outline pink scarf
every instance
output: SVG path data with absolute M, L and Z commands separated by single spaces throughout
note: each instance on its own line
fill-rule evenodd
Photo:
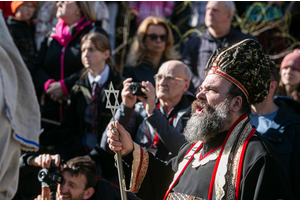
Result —
M 63 20 L 60 19 L 57 23 L 55 28 L 56 30 L 56 32 L 51 34 L 51 37 L 55 39 L 63 46 L 64 46 L 70 42 L 75 34 L 77 32 L 81 30 L 88 25 L 92 23 L 91 21 L 86 21 L 84 15 L 80 20 L 73 25 L 76 31 L 71 36 L 70 28 L 71 26 L 65 24 Z

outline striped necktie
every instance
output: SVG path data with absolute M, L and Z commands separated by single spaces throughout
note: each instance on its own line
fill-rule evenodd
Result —
M 98 126 L 98 119 L 97 121 L 98 115 L 98 98 L 100 86 L 99 85 L 97 82 L 93 82 L 92 89 L 92 107 L 91 111 L 92 115 L 92 121 L 91 125 L 92 127 L 92 132 L 93 134 L 97 134 Z

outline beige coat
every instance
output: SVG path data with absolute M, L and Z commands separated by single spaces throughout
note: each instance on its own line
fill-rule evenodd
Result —
M 39 106 L 36 97 L 31 77 L 9 33 L 4 20 L 0 9 L 0 113 L 0 164 L 0 200 L 8 200 L 12 199 L 17 189 L 18 182 L 20 153 L 21 149 L 28 151 L 37 151 L 39 147 L 40 121 L 40 115 Z

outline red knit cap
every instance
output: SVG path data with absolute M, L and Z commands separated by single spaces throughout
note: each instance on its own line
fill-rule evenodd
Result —
M 14 15 L 18 7 L 22 5 L 24 3 L 33 3 L 36 8 L 37 6 L 37 5 L 36 1 L 12 1 L 11 4 L 11 10 Z
M 281 64 L 280 72 L 283 68 L 287 67 L 291 67 L 297 69 L 299 72 L 300 70 L 300 49 L 296 49 L 291 53 L 286 55 L 283 60 Z

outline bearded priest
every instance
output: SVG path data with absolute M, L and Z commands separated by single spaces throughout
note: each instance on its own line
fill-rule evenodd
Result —
M 143 200 L 157 199 L 204 199 L 208 200 L 217 199 L 231 200 L 236 199 L 293 199 L 291 188 L 281 160 L 274 148 L 249 124 L 250 105 L 262 102 L 268 94 L 270 79 L 269 57 L 265 49 L 257 42 L 251 39 L 247 39 L 231 46 L 216 50 L 209 60 L 206 67 L 207 75 L 199 90 L 196 101 L 192 105 L 193 113 L 185 129 L 184 135 L 188 142 L 182 146 L 177 156 L 172 159 L 167 163 L 162 162 L 132 141 L 129 133 L 117 122 L 116 126 L 120 133 L 120 139 L 115 135 L 111 123 L 110 129 L 107 133 L 108 137 L 107 141 L 111 150 L 116 151 L 120 150 L 123 157 L 125 175 L 127 188 Z

